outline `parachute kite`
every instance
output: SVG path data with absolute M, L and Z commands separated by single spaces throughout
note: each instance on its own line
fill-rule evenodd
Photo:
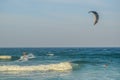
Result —
M 90 11 L 87 13 L 93 13 L 95 17 L 94 25 L 98 22 L 99 18 L 99 16 L 97 12 L 95 11 Z

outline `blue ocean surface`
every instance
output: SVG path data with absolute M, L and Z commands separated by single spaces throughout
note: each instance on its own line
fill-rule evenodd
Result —
M 120 48 L 0 48 L 0 80 L 120 80 Z M 23 52 L 27 52 L 27 54 L 31 54 L 35 56 L 35 58 L 29 59 L 26 61 L 20 61 L 18 60 L 22 55 Z

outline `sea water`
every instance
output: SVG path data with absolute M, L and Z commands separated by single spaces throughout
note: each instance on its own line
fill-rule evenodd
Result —
M 0 59 L 0 80 L 120 80 L 120 48 L 0 48 L 0 56 L 11 56 L 11 59 Z M 18 59 L 22 56 L 22 52 L 26 52 L 32 54 L 36 58 L 28 59 L 28 61 L 18 61 Z

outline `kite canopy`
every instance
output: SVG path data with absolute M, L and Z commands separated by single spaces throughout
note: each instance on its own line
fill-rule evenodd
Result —
M 99 17 L 99 16 L 97 12 L 95 11 L 90 11 L 87 13 L 93 13 L 95 17 L 94 25 L 96 25 L 97 21 L 98 23 Z

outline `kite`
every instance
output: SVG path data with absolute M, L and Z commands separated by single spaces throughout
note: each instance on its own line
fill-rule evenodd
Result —
M 98 23 L 99 17 L 99 16 L 97 12 L 95 11 L 90 11 L 87 13 L 93 13 L 95 17 L 94 25 L 96 25 L 97 21 Z

